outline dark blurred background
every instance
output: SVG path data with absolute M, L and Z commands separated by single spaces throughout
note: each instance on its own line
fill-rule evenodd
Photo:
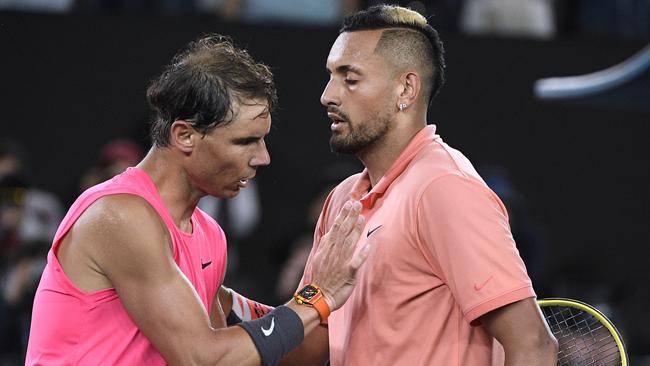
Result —
M 55 229 L 67 208 L 82 190 L 136 163 L 149 148 L 145 86 L 185 44 L 205 33 L 227 34 L 259 60 L 273 67 L 281 101 L 267 142 L 273 164 L 259 172 L 254 187 L 233 201 L 206 199 L 200 205 L 226 227 L 230 242 L 227 284 L 250 297 L 275 305 L 286 301 L 293 292 L 311 244 L 312 229 L 324 195 L 338 180 L 362 169 L 357 160 L 329 152 L 329 122 L 318 100 L 327 79 L 324 64 L 342 15 L 381 1 L 341 0 L 75 0 L 0 0 L 0 355 L 0 365 L 22 364 L 32 298 Z M 396 2 L 422 12 L 440 32 L 447 50 L 448 80 L 428 116 L 446 142 L 464 152 L 508 206 L 514 235 L 540 297 L 572 297 L 596 305 L 620 327 L 634 365 L 650 364 L 650 271 L 647 266 L 650 241 L 650 153 L 650 77 L 637 82 L 634 93 L 626 93 L 623 86 L 604 95 L 552 101 L 536 100 L 532 86 L 540 78 L 586 74 L 606 69 L 631 57 L 650 42 L 650 0 L 436 0 Z

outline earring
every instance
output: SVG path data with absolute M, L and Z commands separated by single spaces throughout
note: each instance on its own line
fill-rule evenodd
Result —
M 407 108 L 407 104 L 403 103 L 400 103 L 399 106 L 399 110 L 402 111 Z

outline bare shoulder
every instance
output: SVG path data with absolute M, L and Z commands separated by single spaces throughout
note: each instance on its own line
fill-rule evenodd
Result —
M 164 258 L 171 255 L 171 249 L 169 245 L 169 236 L 165 226 L 154 208 L 144 199 L 134 195 L 121 194 L 102 197 L 89 206 L 77 220 L 60 244 L 57 256 L 65 272 L 73 283 L 81 289 L 89 292 L 114 287 L 109 277 L 111 273 L 125 266 L 128 268 L 143 258 Z
M 154 208 L 143 198 L 132 194 L 117 194 L 102 197 L 89 206 L 84 213 L 80 216 L 75 225 L 89 226 L 91 228 L 97 226 L 110 228 L 116 225 L 121 227 L 135 225 L 155 225 L 160 223 L 160 219 Z

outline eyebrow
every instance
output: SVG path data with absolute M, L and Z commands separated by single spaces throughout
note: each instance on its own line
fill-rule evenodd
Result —
M 362 73 L 360 69 L 354 66 L 350 65 L 340 65 L 335 69 L 337 73 L 346 73 L 350 72 L 362 75 Z M 331 73 L 331 72 L 328 67 L 326 72 Z
M 263 111 L 253 118 L 251 119 L 253 120 L 257 119 L 261 117 L 265 117 L 269 115 L 270 113 L 268 107 L 263 110 Z

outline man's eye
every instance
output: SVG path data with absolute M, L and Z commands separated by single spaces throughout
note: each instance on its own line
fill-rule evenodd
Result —
M 349 79 L 345 79 L 345 83 L 349 85 L 355 85 L 358 81 L 359 80 Z
M 241 139 L 236 141 L 237 144 L 242 145 L 248 145 L 256 143 L 259 140 L 256 138 L 250 138 L 248 139 Z

